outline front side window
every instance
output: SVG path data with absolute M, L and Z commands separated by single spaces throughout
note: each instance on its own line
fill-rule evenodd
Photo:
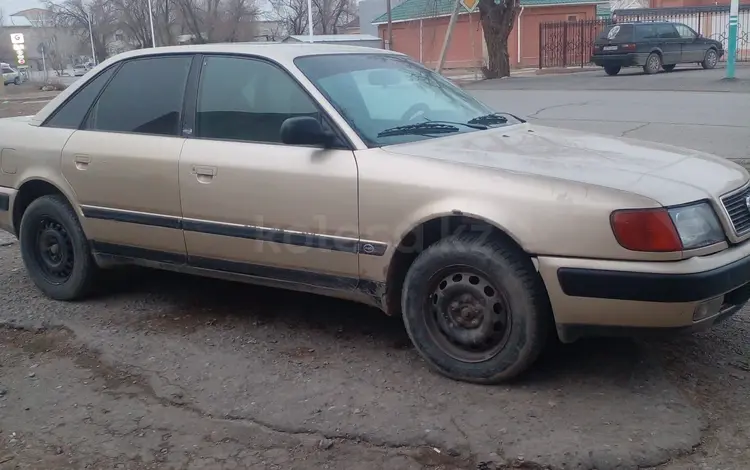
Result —
M 685 39 L 689 39 L 691 40 L 696 38 L 696 33 L 691 30 L 690 28 L 685 25 L 681 24 L 677 24 L 673 26 L 676 28 L 676 29 L 681 38 Z
M 488 127 L 487 123 L 497 125 L 516 122 L 511 116 L 486 119 L 493 111 L 438 74 L 405 57 L 387 54 L 341 54 L 332 55 L 305 56 L 296 59 L 295 63 L 302 72 L 328 99 L 370 147 L 374 147 L 431 138 L 441 135 L 477 131 Z M 482 117 L 480 125 L 472 124 Z
M 9 73 L 13 73 L 13 70 L 10 68 L 6 67 L 2 67 L 2 73 L 4 74 Z
M 85 128 L 90 130 L 176 136 L 180 134 L 180 120 L 185 88 L 193 56 L 182 55 L 180 56 L 161 56 L 130 60 L 123 64 L 102 93 L 89 114 Z
M 281 143 L 280 130 L 284 121 L 290 117 L 309 116 L 321 119 L 316 105 L 287 72 L 268 62 L 251 58 L 214 56 L 205 58 L 200 79 L 196 118 L 196 136 L 201 138 L 270 143 Z
M 112 66 L 83 85 L 67 102 L 63 103 L 47 121 L 44 126 L 49 127 L 73 129 L 78 129 L 97 96 L 108 81 L 117 67 Z

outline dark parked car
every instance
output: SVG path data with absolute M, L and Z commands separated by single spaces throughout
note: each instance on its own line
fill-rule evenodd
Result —
M 653 74 L 663 70 L 670 73 L 678 63 L 698 63 L 705 69 L 713 69 L 724 52 L 721 42 L 703 37 L 685 24 L 668 22 L 628 22 L 609 25 L 604 29 L 595 42 L 591 61 L 595 64 L 603 67 L 608 75 L 617 75 L 622 67 L 642 66 L 645 73 Z

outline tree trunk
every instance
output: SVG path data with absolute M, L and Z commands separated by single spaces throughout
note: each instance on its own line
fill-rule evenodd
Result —
M 492 0 L 480 0 L 479 8 L 480 18 L 487 47 L 488 63 L 482 70 L 486 78 L 498 78 L 510 75 L 510 67 L 508 49 L 508 40 L 520 8 L 520 0 L 501 0 L 499 4 Z

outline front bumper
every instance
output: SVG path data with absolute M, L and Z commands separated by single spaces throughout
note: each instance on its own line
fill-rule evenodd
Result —
M 538 257 L 539 269 L 549 294 L 560 336 L 563 341 L 572 341 L 582 336 L 631 335 L 648 331 L 663 332 L 677 330 L 699 330 L 707 328 L 740 310 L 750 300 L 750 242 L 713 255 L 698 257 L 676 262 L 641 262 Z
M 648 54 L 636 53 L 625 53 L 621 54 L 596 54 L 591 57 L 591 62 L 598 66 L 618 66 L 622 67 L 637 66 L 642 66 L 645 64 Z
M 12 207 L 17 191 L 11 188 L 0 187 L 0 230 L 4 230 L 15 234 L 12 221 Z

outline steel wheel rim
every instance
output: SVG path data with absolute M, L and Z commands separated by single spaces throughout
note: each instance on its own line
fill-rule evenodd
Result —
M 449 267 L 441 270 L 430 278 L 425 303 L 425 322 L 429 333 L 433 341 L 445 354 L 461 362 L 476 363 L 487 361 L 501 352 L 507 345 L 511 330 L 511 312 L 505 291 L 489 280 L 491 278 L 479 269 L 461 265 Z
M 51 284 L 59 285 L 64 283 L 71 277 L 75 262 L 73 245 L 72 240 L 68 232 L 62 224 L 50 216 L 42 216 L 36 228 L 34 240 L 34 250 L 35 260 L 42 273 L 43 277 Z

